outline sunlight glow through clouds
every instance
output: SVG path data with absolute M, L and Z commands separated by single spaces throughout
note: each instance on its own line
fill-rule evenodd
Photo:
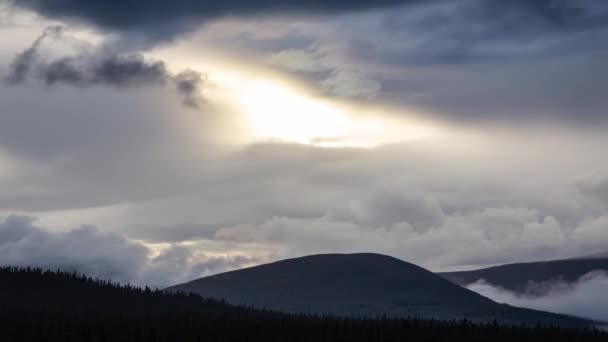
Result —
M 240 78 L 234 74 L 219 74 L 211 72 L 208 77 L 216 86 L 215 95 L 227 102 L 227 105 L 235 108 L 239 119 L 254 141 L 269 141 L 304 144 L 320 147 L 348 147 L 369 148 L 384 144 L 427 138 L 437 135 L 440 131 L 439 127 L 411 118 L 407 118 L 369 104 L 362 105 L 315 95 L 303 88 L 283 81 L 270 78 L 247 77 Z
M 348 132 L 349 127 L 352 123 L 344 113 L 330 104 L 317 100 L 308 98 L 277 84 L 265 81 L 267 82 L 252 82 L 243 88 L 237 99 L 239 105 L 246 114 L 246 118 L 255 132 L 263 138 L 267 138 L 306 144 L 310 144 L 316 139 L 344 137 Z
M 238 139 L 234 134 L 230 135 L 235 141 L 227 143 L 246 144 L 260 142 L 272 142 L 295 143 L 321 147 L 343 147 L 372 148 L 381 145 L 436 137 L 445 131 L 440 124 L 421 119 L 421 113 L 402 108 L 395 109 L 378 105 L 371 102 L 361 103 L 351 100 L 328 97 L 309 87 L 273 70 L 266 69 L 261 66 L 232 59 L 228 56 L 213 56 L 213 52 L 208 52 L 204 57 L 193 51 L 173 51 L 163 50 L 153 54 L 172 61 L 172 66 L 178 68 L 195 67 L 195 69 L 206 73 L 208 83 L 203 92 L 203 97 L 216 108 L 229 114 L 223 116 L 225 121 L 232 121 L 233 131 L 238 133 Z
M 316 97 L 308 94 L 303 90 L 299 90 L 277 82 L 264 80 L 249 82 L 235 92 L 235 100 L 257 138 L 262 139 L 297 143 L 325 147 L 358 147 L 367 148 L 384 144 L 430 137 L 437 133 L 437 128 L 426 126 L 421 123 L 391 116 L 371 106 L 358 106 L 326 98 Z

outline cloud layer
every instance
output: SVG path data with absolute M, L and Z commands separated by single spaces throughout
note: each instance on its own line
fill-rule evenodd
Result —
M 3 250 L 12 262 L 84 268 L 80 260 L 106 266 L 83 270 L 135 282 L 157 284 L 245 264 L 313 253 L 367 251 L 387 253 L 435 270 L 574 256 L 608 249 L 607 160 L 605 156 L 608 98 L 607 6 L 604 1 L 489 1 L 287 1 L 122 1 L 14 0 L 15 15 L 0 13 L 6 39 L 0 39 L 0 67 L 10 81 L 0 85 L 0 214 L 19 213 L 40 218 L 42 228 L 28 220 L 12 216 L 5 223 Z M 236 103 L 241 79 L 282 84 L 365 117 L 390 117 L 408 122 L 401 143 L 373 148 L 324 148 L 249 139 L 254 122 Z M 430 122 L 438 133 L 427 139 L 408 139 L 421 122 Z M 208 101 L 201 111 L 188 110 L 175 101 L 175 92 L 186 106 L 199 106 L 201 90 Z M 273 94 L 247 105 L 272 106 Z M 106 255 L 93 247 L 106 244 L 116 255 Z M 71 248 L 79 238 L 92 252 Z M 87 223 L 101 228 L 71 229 Z M 38 257 L 34 245 L 59 247 L 42 249 Z M 54 25 L 75 24 L 68 30 Z
M 120 1 L 104 1 L 98 0 L 85 2 L 68 0 L 12 0 L 15 5 L 31 9 L 43 15 L 55 18 L 85 21 L 103 28 L 124 33 L 129 33 L 145 35 L 148 39 L 159 40 L 170 38 L 177 34 L 188 31 L 209 20 L 230 16 L 256 16 L 272 14 L 324 14 L 346 12 L 419 2 L 415 0 L 346 1 L 342 0 L 315 1 L 237 0 L 219 2 L 211 0 L 200 1 L 192 0 L 181 0 L 169 2 L 159 0 L 152 1 L 138 0 L 127 3 Z
M 202 87 L 205 80 L 204 75 L 193 70 L 185 70 L 173 75 L 168 71 L 164 61 L 147 60 L 143 55 L 138 53 L 116 54 L 107 55 L 102 52 L 82 53 L 72 56 L 55 58 L 49 61 L 41 55 L 41 47 L 48 39 L 61 40 L 64 35 L 65 28 L 61 26 L 53 26 L 48 28 L 26 49 L 18 54 L 11 64 L 11 68 L 5 80 L 8 84 L 15 85 L 25 83 L 31 78 L 49 86 L 64 84 L 76 87 L 88 87 L 96 85 L 102 85 L 123 88 L 149 86 L 162 86 L 171 85 L 183 99 L 184 105 L 195 108 L 199 108 L 202 102 Z
M 452 1 L 420 2 L 401 7 L 334 17 L 329 20 L 306 18 L 287 19 L 278 15 L 267 18 L 223 20 L 212 24 L 188 36 L 188 42 L 194 41 L 203 46 L 213 46 L 240 61 L 239 57 L 247 56 L 244 61 L 268 65 L 312 86 L 330 96 L 418 109 L 428 116 L 456 124 L 483 126 L 509 125 L 514 126 L 544 125 L 548 122 L 561 121 L 571 125 L 593 127 L 606 124 L 605 109 L 608 103 L 601 90 L 607 87 L 608 71 L 605 61 L 608 56 L 608 46 L 605 38 L 608 34 L 608 7 L 605 2 L 596 0 L 572 1 L 501 1 L 472 0 L 467 2 Z
M 257 260 L 244 256 L 209 256 L 200 251 L 195 251 L 184 246 L 176 245 L 169 246 L 156 255 L 144 244 L 130 240 L 123 236 L 115 233 L 105 233 L 91 226 L 84 226 L 64 232 L 53 232 L 36 226 L 32 217 L 10 216 L 0 223 L 0 258 L 2 266 L 40 267 L 47 269 L 58 269 L 83 273 L 90 276 L 122 282 L 161 287 L 179 283 L 213 273 L 243 267 Z
M 592 273 L 580 278 L 579 281 L 573 284 L 563 284 L 558 282 L 551 284 L 548 293 L 541 297 L 518 295 L 506 290 L 492 286 L 482 281 L 467 286 L 467 288 L 499 302 L 524 307 L 553 312 L 567 314 L 594 319 L 604 322 L 608 322 L 608 297 L 605 295 L 608 290 L 608 274 L 600 272 Z

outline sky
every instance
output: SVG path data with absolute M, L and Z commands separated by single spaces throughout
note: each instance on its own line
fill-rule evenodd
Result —
M 104 278 L 161 287 L 212 274 L 290 257 L 333 252 L 377 252 L 391 255 L 435 271 L 460 270 L 503 263 L 564 258 L 608 251 L 608 95 L 608 3 L 602 0 L 441 0 L 325 1 L 97 0 L 0 0 L 0 260 L 5 264 L 71 269 Z

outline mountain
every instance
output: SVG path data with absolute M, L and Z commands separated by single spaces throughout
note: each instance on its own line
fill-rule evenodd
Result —
M 457 284 L 464 286 L 482 280 L 494 286 L 503 288 L 519 294 L 543 295 L 552 283 L 559 282 L 568 284 L 574 283 L 584 276 L 595 271 L 601 271 L 608 272 L 608 257 L 603 257 L 599 255 L 594 256 L 560 260 L 509 264 L 505 265 L 470 271 L 438 273 L 441 276 Z
M 527 342 L 548 340 L 553 342 L 580 341 L 607 341 L 608 333 L 587 327 L 560 327 L 534 326 L 504 327 L 497 324 L 479 324 L 469 321 L 435 321 L 415 319 L 367 319 L 287 314 L 233 306 L 216 300 L 206 299 L 194 294 L 178 294 L 97 280 L 76 274 L 35 269 L 0 268 L 0 341 L 23 342 L 45 341 L 112 342 L 138 341 L 143 342 L 167 342 L 171 341 L 190 342 L 200 341 L 235 342 L 242 341 L 257 342 L 280 341 L 316 342 L 321 341 L 382 342 L 415 341 L 466 341 Z
M 437 319 L 468 319 L 476 321 L 489 321 L 495 319 L 504 323 L 527 323 L 539 321 L 547 323 L 570 324 L 573 318 L 499 304 L 474 292 L 470 291 L 418 266 L 388 256 L 376 254 L 323 254 L 291 259 L 206 277 L 166 289 L 171 292 L 192 292 L 202 296 L 225 300 L 229 303 L 294 313 L 329 314 L 341 316 L 372 317 L 383 315 L 390 317 L 407 317 L 412 316 Z
M 604 252 L 595 253 L 593 254 L 580 257 L 574 259 L 608 259 L 608 251 L 604 251 Z

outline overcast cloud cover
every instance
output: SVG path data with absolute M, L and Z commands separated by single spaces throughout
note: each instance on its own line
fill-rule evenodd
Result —
M 209 274 L 283 258 L 323 252 L 384 252 L 435 271 L 599 253 L 608 250 L 608 113 L 608 3 L 602 0 L 332 1 L 136 1 L 0 0 L 0 225 L 0 260 L 5 264 L 62 268 L 139 284 L 165 286 Z M 403 121 L 406 129 L 388 144 L 378 132 L 379 144 L 370 147 L 346 146 L 327 148 L 295 141 L 257 140 L 239 106 L 241 80 L 280 80 L 317 98 L 368 115 Z M 607 318 L 598 294 L 608 289 L 603 275 L 578 284 L 573 291 L 533 301 L 479 285 L 474 290 L 516 305 Z M 410 136 L 424 125 L 432 125 L 434 133 L 416 139 Z M 328 141 L 342 137 L 320 136 Z

